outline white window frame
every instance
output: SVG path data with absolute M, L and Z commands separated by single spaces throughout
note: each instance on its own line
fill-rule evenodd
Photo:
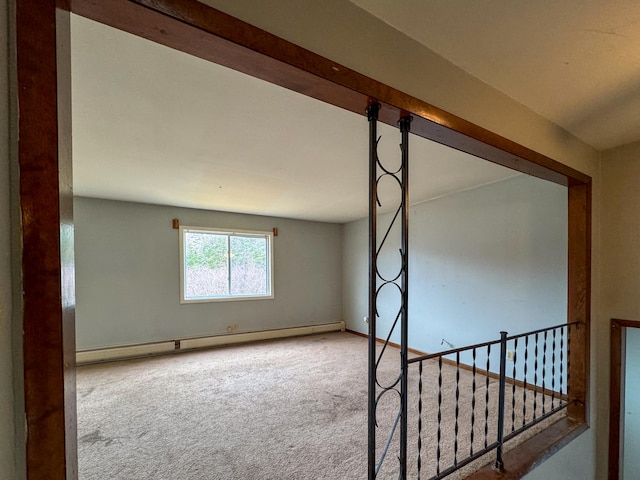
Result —
M 272 231 L 261 231 L 217 228 L 193 226 L 184 226 L 180 225 L 179 230 L 180 274 L 180 304 L 235 301 L 256 300 L 266 300 L 274 298 L 274 257 L 273 238 L 274 236 Z M 226 235 L 229 236 L 248 236 L 263 237 L 267 239 L 267 283 L 268 294 L 263 295 L 235 295 L 208 297 L 185 298 L 185 286 L 186 272 L 184 244 L 184 236 L 187 231 Z

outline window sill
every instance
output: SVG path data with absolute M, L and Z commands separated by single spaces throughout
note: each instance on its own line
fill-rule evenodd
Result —
M 180 300 L 180 304 L 194 304 L 205 303 L 222 302 L 245 301 L 268 300 L 272 300 L 276 297 L 272 294 L 273 295 L 249 296 L 240 296 L 218 297 L 208 297 L 190 298 L 186 299 L 182 298 Z
M 578 423 L 567 418 L 562 418 L 552 425 L 503 455 L 505 471 L 499 472 L 493 469 L 491 463 L 469 476 L 464 480 L 513 480 L 520 479 L 558 451 L 589 428 L 586 423 Z

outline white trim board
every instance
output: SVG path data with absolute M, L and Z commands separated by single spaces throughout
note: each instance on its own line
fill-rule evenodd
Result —
M 103 362 L 117 360 L 127 358 L 133 358 L 172 352 L 175 350 L 175 341 L 162 342 L 136 345 L 98 349 L 94 350 L 80 351 L 76 352 L 76 364 L 82 364 Z
M 335 322 L 335 323 L 280 329 L 203 337 L 161 342 L 80 351 L 76 352 L 76 361 L 78 365 L 102 362 L 141 357 L 190 350 L 257 341 L 337 331 L 345 331 L 345 321 Z

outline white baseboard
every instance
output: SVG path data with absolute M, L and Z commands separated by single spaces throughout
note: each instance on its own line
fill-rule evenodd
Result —
M 271 339 L 305 335 L 335 331 L 345 331 L 345 323 L 342 321 L 337 323 L 280 329 L 263 331 L 216 336 L 180 340 L 180 349 L 183 350 L 209 347 Z
M 171 352 L 175 351 L 175 341 L 163 342 L 128 346 L 107 348 L 84 351 L 80 351 L 76 353 L 76 364 L 82 364 L 93 363 L 116 360 L 126 358 L 132 358 Z
M 183 350 L 189 350 L 272 339 L 307 335 L 328 332 L 345 330 L 345 321 L 335 322 L 336 323 L 253 332 L 194 338 L 162 342 L 80 351 L 76 352 L 76 363 L 79 365 L 154 355 Z

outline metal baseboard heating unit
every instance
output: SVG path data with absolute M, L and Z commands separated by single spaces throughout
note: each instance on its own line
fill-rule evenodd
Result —
M 173 352 L 175 349 L 175 341 L 169 341 L 167 342 L 162 342 L 136 345 L 98 349 L 94 350 L 80 351 L 76 353 L 76 364 L 83 364 L 103 362 L 129 358 L 134 358 Z
M 180 351 L 206 348 L 265 340 L 339 331 L 345 331 L 345 325 L 344 321 L 334 323 L 263 331 L 212 336 L 168 341 L 162 342 L 79 351 L 76 354 L 76 361 L 77 365 L 103 362 L 170 353 Z
M 345 323 L 342 321 L 337 323 L 281 329 L 235 334 L 187 339 L 180 341 L 180 349 L 183 350 L 226 345 L 237 343 L 244 343 L 256 341 L 306 335 L 336 331 L 345 331 Z

